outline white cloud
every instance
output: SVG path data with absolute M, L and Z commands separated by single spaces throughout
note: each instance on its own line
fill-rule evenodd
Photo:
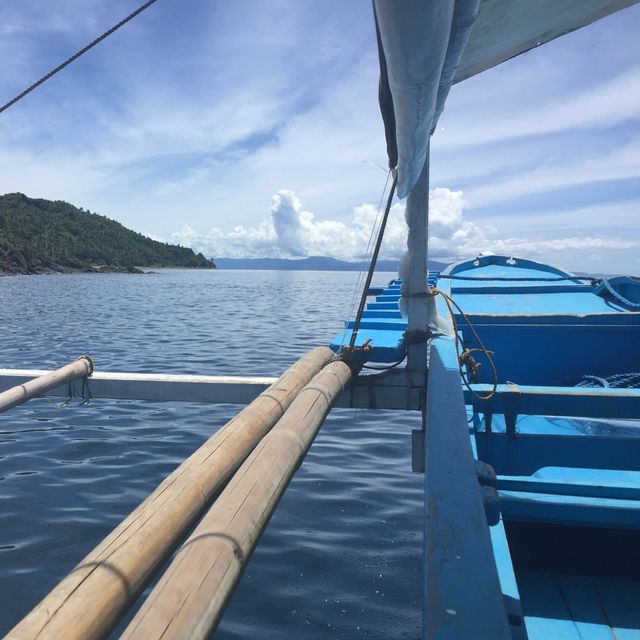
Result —
M 364 258 L 370 234 L 379 212 L 373 204 L 363 204 L 354 208 L 349 224 L 334 220 L 320 220 L 311 212 L 305 210 L 299 198 L 291 190 L 280 190 L 274 195 L 269 217 L 256 227 L 237 226 L 227 232 L 215 227 L 207 233 L 197 233 L 187 225 L 172 235 L 171 240 L 212 257 L 298 257 L 320 255 L 346 260 L 358 260 Z M 490 225 L 480 225 L 466 219 L 464 214 L 465 202 L 462 192 L 438 187 L 430 192 L 430 241 L 429 254 L 432 259 L 453 260 L 471 257 L 483 251 L 551 260 L 576 256 L 585 251 L 598 252 L 640 248 L 640 239 L 605 235 L 524 237 L 496 238 L 498 230 Z M 399 259 L 406 249 L 406 227 L 404 219 L 404 206 L 398 202 L 392 208 L 381 252 L 381 258 Z
M 635 200 L 622 200 L 572 208 L 567 208 L 564 203 L 558 202 L 555 209 L 551 208 L 542 212 L 511 210 L 505 213 L 483 216 L 483 222 L 497 228 L 507 230 L 506 234 L 512 234 L 514 228 L 518 228 L 518 234 L 527 237 L 536 237 L 542 235 L 560 235 L 574 233 L 578 230 L 586 230 L 586 234 L 595 237 L 608 237 L 614 229 L 617 235 L 628 237 L 640 236 L 640 203 Z
M 313 214 L 302 211 L 300 202 L 293 192 L 283 190 L 274 195 L 271 209 L 272 221 L 278 243 L 284 252 L 294 256 L 305 256 L 305 230 L 313 232 L 315 224 Z
M 378 73 L 370 5 L 329 0 L 321 5 L 275 0 L 267 8 L 257 0 L 236 3 L 196 3 L 187 13 L 161 2 L 0 118 L 0 192 L 22 191 L 32 196 L 62 199 L 118 219 L 127 226 L 165 238 L 185 224 L 175 237 L 212 255 L 330 255 L 350 259 L 362 256 L 376 211 L 377 198 L 384 175 L 366 161 L 385 165 L 384 135 L 376 100 Z M 630 266 L 639 263 L 632 248 L 624 248 L 639 236 L 633 178 L 639 175 L 640 146 L 632 142 L 639 126 L 640 72 L 637 61 L 640 41 L 634 37 L 640 5 L 548 45 L 454 87 L 439 130 L 433 141 L 432 186 L 443 185 L 432 193 L 431 250 L 432 257 L 467 257 L 484 248 L 552 258 L 556 254 L 598 256 L 615 259 L 624 254 Z M 37 0 L 0 3 L 0 55 L 7 63 L 0 81 L 0 92 L 9 97 L 131 9 L 129 0 L 57 0 L 55 9 Z M 386 257 L 400 257 L 406 248 L 401 205 L 395 205 L 383 252 Z M 574 207 L 586 183 L 600 209 L 586 215 Z M 296 193 L 279 192 L 269 216 L 268 199 L 284 184 Z M 503 215 L 507 200 L 524 213 L 522 217 Z M 559 190 L 557 201 L 538 194 Z M 615 204 L 627 199 L 624 216 Z
M 514 97 L 507 94 L 500 99 L 495 96 L 485 96 L 486 104 L 477 105 L 466 119 L 459 118 L 458 126 L 442 126 L 436 134 L 437 144 L 443 147 L 458 147 L 500 142 L 516 138 L 546 135 L 570 130 L 607 128 L 617 124 L 637 119 L 640 112 L 640 66 L 636 66 L 598 84 L 574 94 L 559 91 L 541 103 L 540 98 L 545 95 L 536 93 L 537 84 L 543 87 L 543 78 L 530 79 L 530 106 L 513 110 L 511 102 Z M 487 118 L 478 117 L 478 106 L 487 110 Z
M 293 191 L 282 189 L 273 196 L 270 216 L 255 227 L 236 226 L 229 233 L 215 227 L 205 234 L 196 233 L 188 226 L 173 234 L 170 240 L 192 248 L 209 256 L 220 257 L 298 257 L 314 255 L 324 255 L 346 260 L 363 258 L 369 237 L 377 212 L 375 206 L 366 203 L 353 209 L 351 225 L 335 220 L 320 220 L 311 212 L 305 210 Z M 405 242 L 403 212 L 402 205 L 395 205 L 391 211 L 384 251 L 386 257 L 398 257 L 403 251 Z
M 60 198 L 98 210 L 134 228 L 165 236 L 176 228 L 176 217 L 197 228 L 232 218 L 247 227 L 257 225 L 264 203 L 284 181 L 322 213 L 346 213 L 353 204 L 374 198 L 384 179 L 378 170 L 362 163 L 365 159 L 385 164 L 382 127 L 377 106 L 377 61 L 370 5 L 347 6 L 335 1 L 321 7 L 301 7 L 295 2 L 276 2 L 268 9 L 258 2 L 204 4 L 179 17 L 191 28 L 175 28 L 176 13 L 161 3 L 35 93 L 0 119 L 0 142 L 7 151 L 0 177 L 0 192 L 22 191 L 32 196 Z M 59 54 L 42 54 L 42 40 L 28 38 L 31 69 L 25 77 L 37 77 L 34 58 L 58 60 Z M 91 15 L 100 23 L 109 21 L 94 6 L 81 10 L 79 0 L 62 0 L 60 5 Z M 25 12 L 40 24 L 34 14 L 52 12 L 28 0 Z M 16 36 L 5 57 L 12 61 L 23 48 Z M 79 173 L 101 176 L 89 183 L 66 178 Z M 66 38 L 50 35 L 43 39 L 50 45 Z M 7 96 L 15 92 L 13 86 L 6 86 Z M 350 26 L 343 13 L 355 18 Z
M 585 158 L 569 159 L 559 159 L 553 162 L 544 162 L 532 169 L 523 170 L 513 177 L 493 180 L 468 191 L 467 195 L 470 203 L 475 207 L 505 202 L 511 199 L 589 184 L 627 179 L 640 177 L 640 143 L 634 141 L 613 150 L 609 153 Z

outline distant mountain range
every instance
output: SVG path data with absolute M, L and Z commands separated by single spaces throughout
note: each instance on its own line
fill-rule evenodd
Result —
M 215 263 L 218 269 L 244 269 L 267 270 L 295 270 L 318 271 L 360 271 L 369 265 L 363 262 L 351 262 L 338 260 L 330 257 L 314 256 L 301 259 L 255 258 L 216 258 Z M 378 260 L 376 271 L 397 272 L 399 260 Z M 441 271 L 448 265 L 435 261 L 428 261 L 429 270 Z
M 140 272 L 139 267 L 177 267 L 210 269 L 216 266 L 201 254 L 197 255 L 190 249 L 153 240 L 139 233 L 129 230 L 119 223 L 104 216 L 80 209 L 66 202 L 30 198 L 20 193 L 13 193 L 0 196 L 0 275 L 64 272 Z

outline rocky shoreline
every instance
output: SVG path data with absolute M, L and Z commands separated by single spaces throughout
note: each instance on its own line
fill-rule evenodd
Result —
M 70 273 L 126 273 L 143 274 L 147 272 L 135 266 L 128 267 L 100 265 L 65 264 L 40 261 L 30 261 L 23 254 L 18 251 L 12 250 L 7 250 L 4 255 L 0 255 L 0 276 L 25 275 L 61 274 Z

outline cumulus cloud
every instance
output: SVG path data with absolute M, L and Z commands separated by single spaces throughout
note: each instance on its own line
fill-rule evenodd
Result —
M 271 209 L 273 227 L 280 247 L 285 252 L 293 256 L 305 256 L 305 228 L 312 230 L 314 225 L 313 214 L 303 211 L 299 200 L 292 191 L 281 190 L 273 196 L 273 203 Z
M 269 217 L 256 227 L 237 226 L 227 232 L 215 227 L 207 233 L 198 233 L 187 225 L 172 235 L 172 240 L 206 255 L 217 257 L 282 257 L 293 258 L 314 255 L 328 256 L 344 260 L 357 260 L 365 257 L 372 229 L 380 217 L 376 205 L 365 203 L 354 208 L 349 225 L 337 220 L 318 219 L 312 212 L 305 210 L 300 200 L 293 191 L 282 189 L 273 196 Z M 485 232 L 475 224 L 463 219 L 464 201 L 462 192 L 439 188 L 430 192 L 430 227 L 432 251 L 439 256 L 451 254 L 455 247 L 483 244 Z M 399 203 L 392 206 L 380 257 L 391 259 L 398 259 L 406 249 L 406 225 L 404 219 L 404 205 Z
M 228 232 L 215 227 L 204 233 L 198 233 L 187 225 L 172 235 L 170 240 L 212 257 L 268 257 L 291 258 L 319 255 L 345 260 L 359 260 L 365 258 L 371 232 L 379 215 L 377 206 L 367 203 L 354 207 L 349 224 L 340 221 L 317 218 L 312 212 L 306 210 L 294 191 L 282 189 L 273 196 L 269 216 L 256 227 L 235 226 Z M 630 250 L 640 247 L 640 239 L 609 236 L 578 236 L 531 238 L 497 238 L 498 230 L 490 225 L 473 222 L 465 217 L 465 200 L 462 192 L 444 188 L 437 188 L 430 191 L 429 258 L 451 261 L 478 255 L 481 251 L 553 260 L 590 251 Z M 397 203 L 392 207 L 381 252 L 381 258 L 399 259 L 406 250 L 406 228 L 403 204 Z

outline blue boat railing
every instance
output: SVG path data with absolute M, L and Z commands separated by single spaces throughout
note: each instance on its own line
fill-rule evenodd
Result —
M 587 550 L 600 539 L 600 532 L 640 531 L 640 389 L 616 388 L 621 372 L 638 371 L 636 337 L 640 328 L 635 314 L 593 296 L 596 285 L 552 268 L 545 269 L 555 280 L 528 278 L 470 284 L 467 278 L 437 280 L 437 274 L 430 274 L 429 284 L 461 297 L 470 307 L 464 310 L 486 345 L 499 372 L 494 395 L 486 377 L 491 368 L 484 363 L 478 384 L 463 387 L 453 338 L 431 338 L 422 429 L 413 433 L 413 469 L 425 472 L 425 504 L 423 638 L 526 639 L 529 624 L 537 630 L 540 624 L 526 615 L 528 600 L 522 601 L 516 578 L 524 580 L 523 593 L 529 599 L 531 593 L 521 550 L 536 546 L 545 562 L 548 580 L 563 572 L 562 552 L 554 549 L 554 536 L 559 535 L 580 551 L 580 570 L 598 572 Z M 400 312 L 401 282 L 374 290 L 363 317 L 363 335 L 372 337 L 371 361 L 386 361 L 403 354 L 406 323 Z M 455 315 L 466 348 L 475 347 L 472 333 Z M 478 470 L 478 464 L 489 465 L 495 481 L 487 486 Z M 623 572 L 625 560 L 609 556 L 607 570 Z M 508 268 L 534 268 L 538 263 L 519 260 Z M 439 315 L 448 316 L 446 305 L 437 299 Z M 499 312 L 492 309 L 493 299 L 503 295 Z M 582 301 L 589 310 L 583 313 L 572 301 Z M 559 296 L 566 296 L 559 312 L 555 306 Z M 489 265 L 503 258 L 482 259 Z M 575 529 L 576 543 L 569 537 Z
M 478 481 L 473 447 L 453 339 L 445 337 L 432 339 L 428 380 L 423 443 L 425 478 L 424 608 L 423 612 L 424 636 L 451 639 L 464 638 L 493 639 L 521 637 L 524 626 L 517 587 L 502 522 L 488 528 L 482 489 Z M 501 561 L 497 563 L 494 553 L 501 553 Z

